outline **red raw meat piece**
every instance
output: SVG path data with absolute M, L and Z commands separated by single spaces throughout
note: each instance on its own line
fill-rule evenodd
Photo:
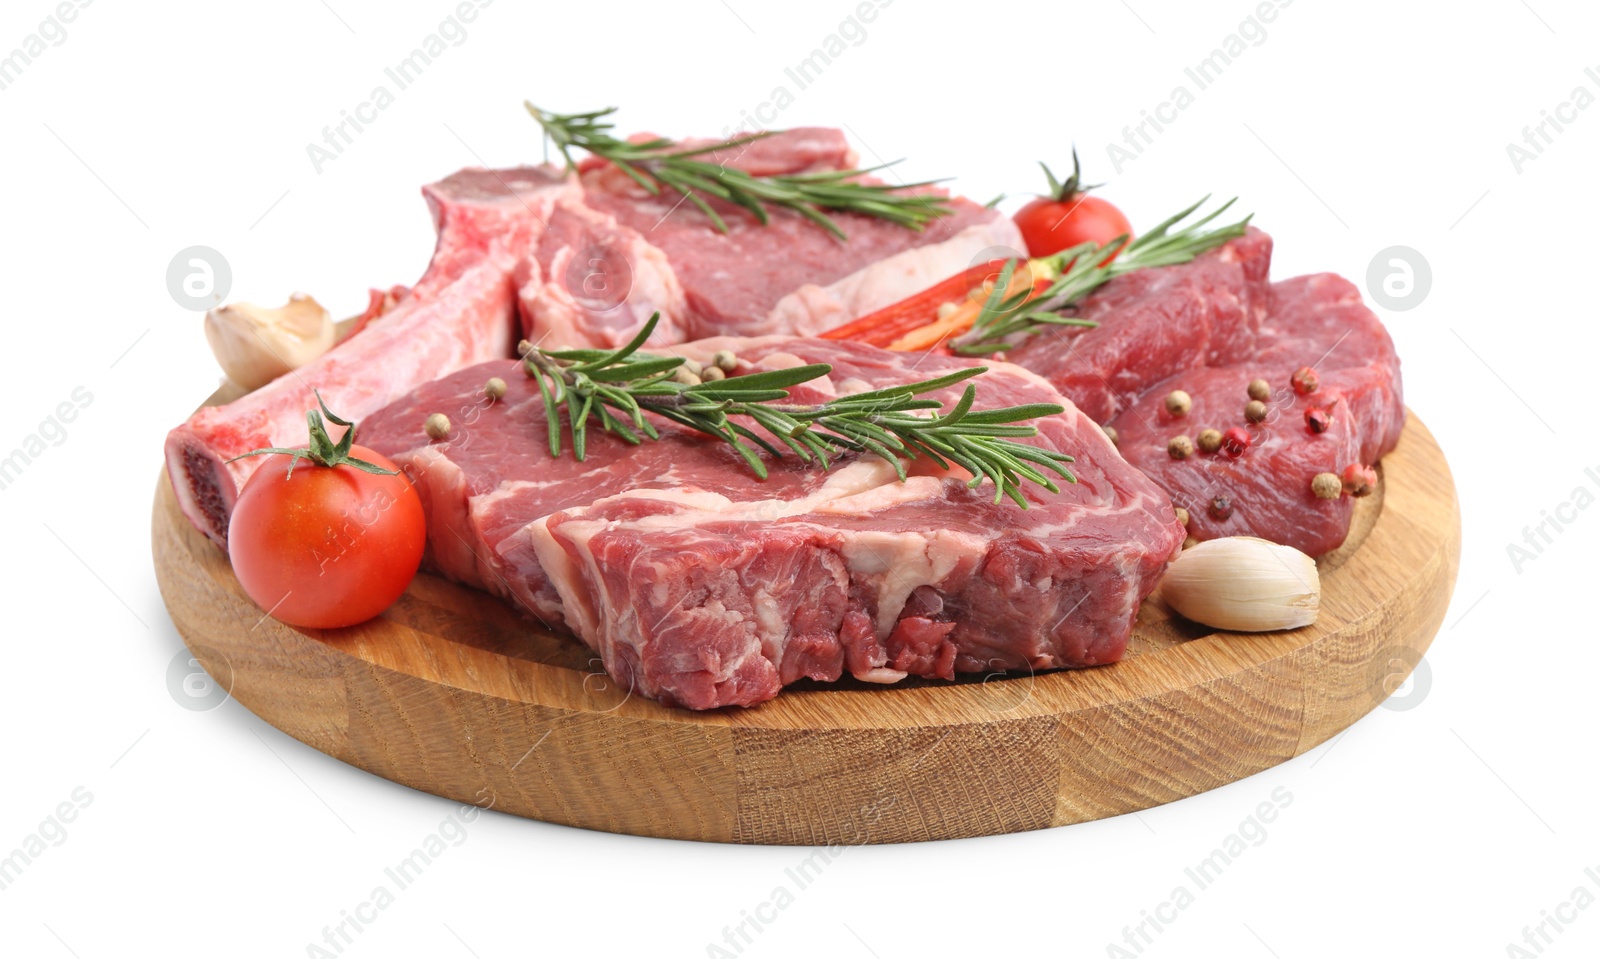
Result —
M 591 224 L 581 243 L 558 239 L 556 250 L 541 250 L 541 259 L 558 261 L 556 270 L 532 271 L 536 287 L 523 291 L 529 339 L 536 339 L 550 328 L 558 338 L 563 327 L 595 327 L 594 337 L 572 336 L 573 341 L 606 344 L 628 339 L 653 309 L 663 309 L 665 323 L 654 342 L 668 343 L 717 335 L 816 334 L 896 301 L 970 265 L 981 251 L 998 246 L 1018 251 L 1023 243 L 1009 216 L 959 197 L 950 199 L 951 212 L 918 231 L 866 215 L 844 212 L 829 213 L 849 238 L 842 242 L 795 212 L 774 208 L 765 227 L 743 208 L 714 199 L 709 202 L 725 220 L 729 232 L 718 232 L 705 214 L 670 189 L 654 196 L 611 167 L 597 167 L 583 176 Z M 535 303 L 562 299 L 539 285 L 565 280 L 570 257 L 596 248 L 612 250 L 610 266 L 650 280 L 643 297 L 620 310 L 625 320 L 588 310 L 577 324 L 560 312 L 548 322 Z M 857 159 L 840 130 L 801 127 L 711 155 L 712 159 L 757 175 L 793 174 L 854 168 Z
M 1320 499 L 1311 492 L 1311 479 L 1320 472 L 1339 474 L 1351 463 L 1373 464 L 1396 445 L 1405 419 L 1398 362 L 1390 337 L 1351 283 L 1329 273 L 1286 280 L 1271 286 L 1269 310 L 1251 358 L 1232 365 L 1184 372 L 1152 387 L 1111 424 L 1118 432 L 1121 453 L 1190 512 L 1189 534 L 1201 540 L 1233 535 L 1254 536 L 1292 546 L 1315 557 L 1339 546 L 1347 536 L 1353 505 L 1352 498 Z M 1251 435 L 1251 447 L 1239 458 L 1200 452 L 1180 461 L 1167 455 L 1167 441 L 1176 434 L 1195 436 L 1205 428 L 1223 429 L 1242 427 Z M 1267 420 L 1254 425 L 1245 420 L 1246 386 L 1259 377 L 1273 388 Z M 1289 385 L 1294 370 L 1314 366 L 1321 383 L 1316 392 L 1301 397 Z M 1192 405 L 1187 417 L 1175 418 L 1166 413 L 1163 399 L 1174 388 L 1190 393 Z M 1304 412 L 1317 407 L 1328 412 L 1329 429 L 1319 435 L 1308 428 Z M 1233 510 L 1225 520 L 1213 515 L 1209 505 L 1216 496 L 1226 496 Z
M 418 485 L 429 518 L 429 565 L 449 577 L 500 594 L 552 626 L 564 626 L 598 651 L 611 675 L 646 696 L 695 709 L 759 703 L 799 678 L 835 680 L 845 673 L 888 682 L 904 674 L 948 678 L 956 672 L 1051 669 L 1112 663 L 1123 655 L 1138 607 L 1183 539 L 1166 495 L 1121 459 L 1095 424 L 1074 410 L 1042 421 L 1038 444 L 1072 453 L 1078 482 L 1055 494 L 1029 486 L 1030 510 L 994 503 L 992 486 L 968 490 L 963 479 L 916 460 L 909 482 L 899 482 L 889 464 L 872 456 L 848 458 L 827 472 L 790 457 L 770 462 L 771 477 L 759 481 L 726 444 L 662 423 L 662 440 L 633 447 L 596 432 L 584 461 L 549 458 L 542 401 L 530 379 L 508 375 L 509 364 L 488 364 L 428 384 L 366 421 L 363 440 L 403 464 Z M 681 349 L 703 360 L 720 348 L 735 351 L 744 371 L 809 362 L 833 363 L 831 377 L 793 390 L 796 402 L 819 402 L 842 391 L 913 380 L 965 365 L 961 359 L 894 353 L 852 343 L 783 337 L 702 340 Z M 1011 364 L 997 363 L 977 384 L 984 405 L 1063 401 L 1043 380 Z M 446 442 L 428 442 L 421 423 L 436 410 L 462 424 Z M 491 374 L 505 377 L 509 393 L 493 405 L 482 400 L 481 385 Z
M 1032 334 L 1004 357 L 1044 376 L 1096 421 L 1105 422 L 1127 407 L 1152 384 L 1186 370 L 1223 364 L 1250 353 L 1267 306 L 1267 278 L 1273 242 L 1267 234 L 1252 228 L 1248 233 L 1185 264 L 1138 271 L 1113 279 L 1087 298 L 1076 315 L 1101 323 L 1095 328 L 1064 327 Z
M 464 366 L 513 354 L 517 328 L 513 274 L 558 198 L 577 192 L 576 181 L 548 168 L 523 168 L 499 171 L 465 170 L 424 189 L 438 228 L 438 243 L 426 274 L 401 301 L 322 357 L 225 406 L 204 408 L 168 434 L 165 451 L 168 470 L 181 510 L 219 546 L 226 547 L 227 523 L 240 488 L 266 458 L 228 459 L 256 448 L 301 446 L 306 442 L 305 412 L 316 404 L 311 390 L 318 389 L 332 410 L 348 419 L 360 420 L 415 387 Z

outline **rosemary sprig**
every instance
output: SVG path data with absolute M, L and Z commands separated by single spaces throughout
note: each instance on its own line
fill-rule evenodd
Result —
M 1125 235 L 1102 245 L 1087 242 L 1062 251 L 1053 258 L 1063 269 L 1047 288 L 1035 295 L 1031 287 L 1010 295 L 1004 295 L 1019 261 L 1008 262 L 970 330 L 951 344 L 955 353 L 968 356 L 990 355 L 1016 347 L 1018 338 L 1052 327 L 1097 325 L 1069 313 L 1087 295 L 1115 277 L 1146 268 L 1181 264 L 1244 233 L 1251 217 L 1207 231 L 1206 227 L 1234 204 L 1234 199 L 1191 223 L 1172 229 L 1209 200 L 1209 195 L 1130 242 Z M 1105 262 L 1122 243 L 1129 243 L 1110 262 Z
M 660 437 L 647 412 L 727 442 L 762 480 L 769 474 L 760 453 L 781 457 L 785 449 L 826 469 L 845 452 L 868 452 L 890 461 L 902 481 L 907 479 L 903 460 L 925 455 L 945 469 L 953 463 L 971 472 L 970 489 L 988 480 L 996 486 L 995 503 L 1006 497 L 1027 509 L 1019 484 L 1026 479 L 1054 493 L 1060 490 L 1048 473 L 1077 482 L 1066 466 L 1074 457 L 1014 441 L 1038 432 L 1024 421 L 1062 413 L 1063 407 L 1053 404 L 1031 404 L 986 410 L 974 409 L 977 389 L 969 383 L 959 401 L 947 411 L 922 415 L 917 411 L 941 410 L 942 402 L 923 395 L 969 380 L 987 371 L 986 366 L 959 370 L 932 379 L 846 396 L 815 405 L 785 404 L 789 388 L 829 374 L 829 364 L 813 364 L 687 384 L 673 378 L 685 359 L 639 353 L 659 319 L 654 315 L 630 343 L 616 350 L 528 350 L 522 363 L 526 374 L 536 379 L 545 406 L 551 456 L 562 455 L 563 411 L 576 458 L 584 459 L 590 422 L 632 445 Z
M 755 133 L 698 147 L 684 147 L 664 137 L 635 143 L 613 137 L 608 118 L 617 108 L 574 114 L 547 113 L 530 102 L 524 104 L 571 169 L 577 166 L 571 150 L 578 148 L 610 162 L 650 194 L 659 195 L 663 186 L 680 193 L 703 213 L 720 233 L 729 230 L 724 219 L 705 197 L 710 197 L 741 206 L 765 226 L 769 221 L 768 206 L 789 209 L 817 224 L 842 241 L 848 236 L 825 211 L 846 211 L 873 216 L 919 231 L 929 222 L 950 212 L 948 201 L 940 196 L 907 192 L 940 182 L 926 181 L 898 186 L 863 182 L 859 178 L 893 164 L 872 168 L 757 177 L 723 163 L 702 159 L 708 154 L 735 149 L 770 135 L 772 131 Z

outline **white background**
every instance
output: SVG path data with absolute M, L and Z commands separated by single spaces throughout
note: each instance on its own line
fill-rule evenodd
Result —
M 1075 140 L 1093 179 L 1142 226 L 1206 192 L 1239 197 L 1277 239 L 1276 276 L 1331 269 L 1362 280 L 1376 251 L 1403 243 L 1432 263 L 1433 290 L 1417 309 L 1383 312 L 1404 359 L 1406 398 L 1449 452 L 1460 490 L 1466 539 L 1457 593 L 1411 710 L 1378 709 L 1333 743 L 1243 782 L 1136 816 L 1037 833 L 922 845 L 850 848 L 744 951 L 747 956 L 1103 955 L 1278 787 L 1294 797 L 1266 834 L 1144 949 L 1145 956 L 1496 956 L 1571 897 L 1600 859 L 1592 771 L 1598 653 L 1591 611 L 1600 510 L 1587 510 L 1519 573 L 1506 546 L 1600 475 L 1594 429 L 1597 107 L 1586 110 L 1518 173 L 1505 149 L 1600 67 L 1600 10 L 1577 2 L 1493 0 L 1464 4 L 1296 1 L 1120 175 L 1105 152 L 1253 10 L 1251 1 L 940 4 L 898 0 L 776 122 L 846 125 L 866 160 L 905 158 L 904 177 L 956 175 L 955 188 L 980 200 L 1039 188 L 1038 158 L 1063 164 Z M 534 5 L 498 0 L 320 176 L 304 152 L 454 8 L 451 2 L 97 3 L 0 95 L 3 129 L 4 451 L 19 443 L 79 385 L 94 397 L 67 433 L 2 492 L 8 667 L 0 702 L 0 853 L 21 842 L 79 786 L 94 798 L 55 844 L 0 893 L 0 951 L 17 956 L 303 956 L 455 807 L 343 765 L 275 732 L 233 701 L 206 713 L 179 708 L 165 680 L 179 643 L 151 573 L 148 524 L 163 438 L 219 381 L 196 315 L 173 303 L 164 276 L 176 251 L 200 243 L 224 252 L 235 274 L 230 298 L 272 303 L 306 289 L 343 316 L 361 309 L 367 288 L 416 279 L 433 238 L 418 186 L 464 165 L 536 161 L 541 146 L 521 99 L 566 111 L 622 104 L 622 128 L 711 135 L 736 124 L 854 9 L 848 0 L 769 5 L 750 0 Z M 344 952 L 349 956 L 703 955 L 810 850 L 699 845 L 592 833 L 487 814 Z M 1593 956 L 1600 943 L 1600 908 L 1588 907 L 1545 948 L 1545 956 Z M 51 0 L 8 0 L 0 14 L 0 55 L 37 28 Z

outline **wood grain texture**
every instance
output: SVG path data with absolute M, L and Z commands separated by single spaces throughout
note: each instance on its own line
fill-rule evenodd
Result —
M 1199 793 L 1271 767 L 1328 740 L 1379 704 L 1427 649 L 1445 614 L 1457 572 L 1461 531 L 1455 491 L 1445 459 L 1425 425 L 1412 416 L 1398 449 L 1384 460 L 1379 494 L 1360 501 L 1349 543 L 1320 562 L 1324 595 L 1318 623 L 1297 631 L 1262 635 L 1219 634 L 1176 617 L 1157 599 L 1146 603 L 1125 661 L 1091 670 L 881 686 L 804 684 L 759 707 L 696 713 L 668 708 L 618 689 L 581 642 L 547 632 L 487 595 L 425 575 L 381 618 L 348 630 L 303 631 L 264 617 L 242 592 L 225 557 L 182 517 L 163 475 L 153 515 L 153 552 L 161 591 L 177 628 L 202 664 L 256 715 L 317 749 L 385 778 L 446 797 L 550 822 L 646 836 L 753 843 L 840 844 L 944 839 L 1043 828 L 1127 813 Z

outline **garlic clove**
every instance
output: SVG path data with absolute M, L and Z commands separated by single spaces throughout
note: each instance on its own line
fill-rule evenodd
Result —
M 297 293 L 281 308 L 267 308 L 243 302 L 228 305 L 208 311 L 205 320 L 206 337 L 217 360 L 230 379 L 249 390 L 253 390 L 317 358 L 333 346 L 336 339 L 335 324 L 328 312 L 312 297 Z
M 1316 622 L 1320 599 L 1320 581 L 1314 559 L 1296 549 L 1254 537 L 1228 537 L 1201 542 L 1187 549 L 1169 565 L 1159 588 L 1163 599 L 1181 615 L 1196 622 L 1219 629 L 1242 632 L 1254 632 L 1293 629 Z

